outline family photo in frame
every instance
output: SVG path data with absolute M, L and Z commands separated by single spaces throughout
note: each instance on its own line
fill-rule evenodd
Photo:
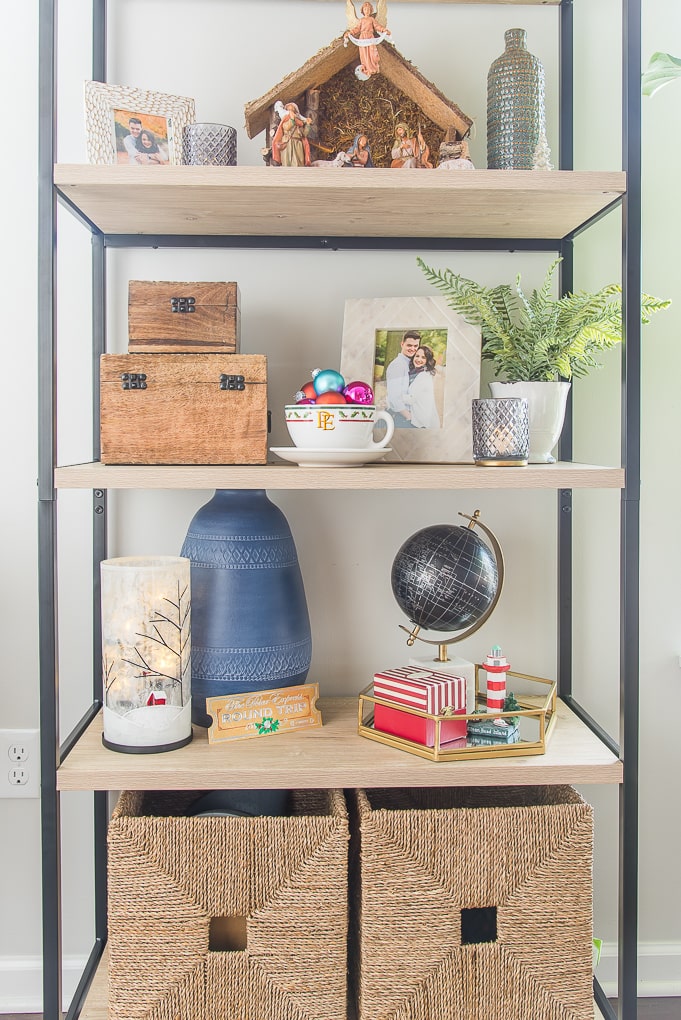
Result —
M 472 458 L 471 422 L 471 400 L 479 396 L 481 335 L 479 330 L 471 326 L 440 297 L 348 298 L 345 304 L 341 361 L 341 372 L 346 379 L 365 379 L 373 384 L 376 408 L 388 411 L 395 423 L 395 430 L 386 459 L 419 462 L 470 462 Z
M 168 118 L 158 115 L 140 114 L 135 111 L 114 109 L 112 113 L 114 138 L 116 149 L 117 161 L 118 165 L 167 165 L 169 161 L 169 131 Z
M 186 126 L 195 122 L 195 99 L 146 90 L 93 81 L 85 81 L 86 134 L 89 161 L 93 164 L 112 164 L 124 166 L 150 166 L 181 165 L 183 133 Z

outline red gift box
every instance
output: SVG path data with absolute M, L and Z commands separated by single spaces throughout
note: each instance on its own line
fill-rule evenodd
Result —
M 374 696 L 394 703 L 438 715 L 449 705 L 460 716 L 466 716 L 466 678 L 447 673 L 432 671 L 415 666 L 407 666 L 374 674 Z M 374 704 L 374 728 L 432 748 L 435 742 L 435 722 L 391 707 Z M 440 745 L 466 737 L 466 720 L 447 718 L 442 721 L 440 731 Z

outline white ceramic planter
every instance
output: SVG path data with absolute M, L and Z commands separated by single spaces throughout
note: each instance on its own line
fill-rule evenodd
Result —
M 552 453 L 560 437 L 564 420 L 567 398 L 571 384 L 567 382 L 554 381 L 516 382 L 512 383 L 496 382 L 489 383 L 492 397 L 525 397 L 528 401 L 530 442 L 529 463 L 552 463 L 556 461 Z

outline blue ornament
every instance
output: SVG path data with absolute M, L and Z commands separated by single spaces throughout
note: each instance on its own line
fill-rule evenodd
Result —
M 342 392 L 346 385 L 343 376 L 335 370 L 327 369 L 313 372 L 313 383 L 314 389 L 317 395 L 332 391 L 337 392 Z

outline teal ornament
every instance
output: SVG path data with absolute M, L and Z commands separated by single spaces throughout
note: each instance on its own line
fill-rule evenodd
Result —
M 335 370 L 327 369 L 325 370 L 315 370 L 313 373 L 313 383 L 314 389 L 317 395 L 329 392 L 342 392 L 346 384 L 343 376 Z

